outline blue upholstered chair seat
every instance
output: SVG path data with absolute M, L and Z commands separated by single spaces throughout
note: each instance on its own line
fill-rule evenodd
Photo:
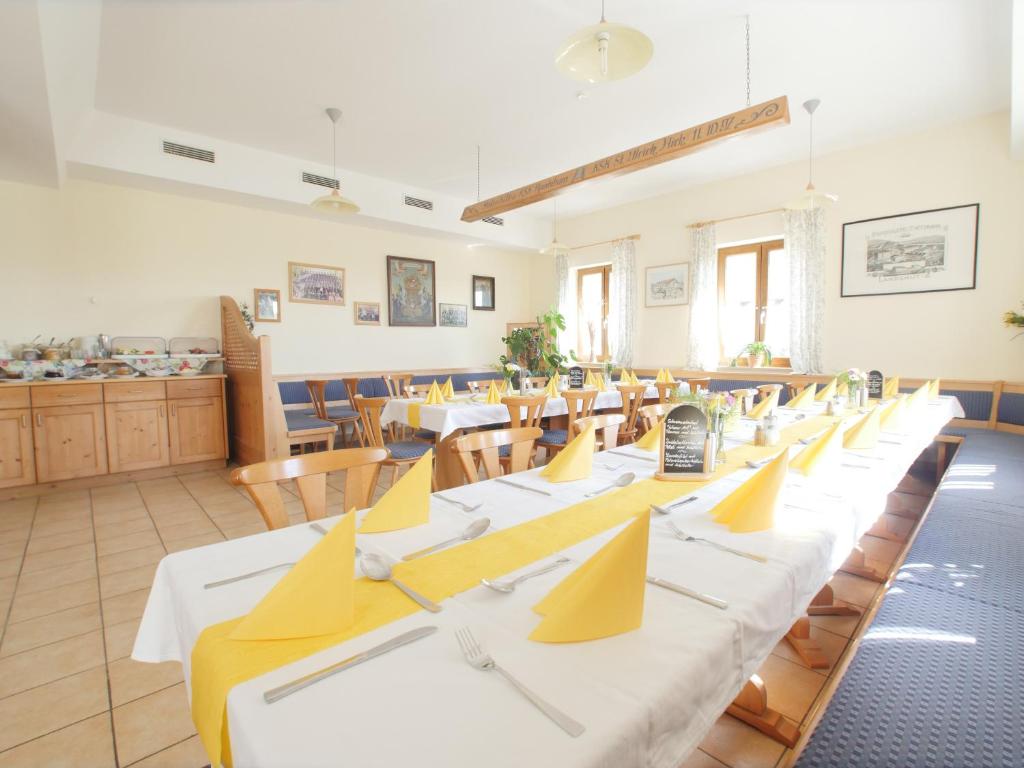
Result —
M 293 431 L 313 429 L 336 426 L 333 422 L 322 420 L 315 416 L 303 411 L 287 411 L 286 409 L 285 414 L 286 426 L 289 431 Z
M 346 406 L 334 406 L 327 409 L 328 419 L 353 419 L 358 417 L 357 412 L 353 409 Z M 299 413 L 310 416 L 315 416 L 315 410 L 311 408 L 300 411 L 288 411 L 291 413 Z
M 541 438 L 537 441 L 542 444 L 565 445 L 567 441 L 567 430 L 563 429 L 544 429 Z
M 399 460 L 406 459 L 416 459 L 421 457 L 433 447 L 429 443 L 410 441 L 402 441 L 387 444 L 386 447 L 390 452 L 391 458 Z
M 436 439 L 437 433 L 431 430 L 427 429 L 420 429 L 415 432 L 414 435 L 417 439 L 424 440 L 428 440 L 432 441 Z

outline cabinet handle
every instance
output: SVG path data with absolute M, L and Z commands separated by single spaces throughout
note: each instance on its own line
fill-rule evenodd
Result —
M 28 420 L 28 416 L 23 414 L 21 418 L 21 423 L 23 428 L 28 428 L 29 426 Z
M 175 416 L 176 414 L 176 404 L 172 404 L 171 407 L 171 416 Z
M 41 413 L 37 413 L 36 416 L 36 422 L 37 426 L 42 427 L 43 425 L 43 414 Z
M 160 416 L 161 418 L 165 417 L 165 406 L 161 405 L 159 409 Z

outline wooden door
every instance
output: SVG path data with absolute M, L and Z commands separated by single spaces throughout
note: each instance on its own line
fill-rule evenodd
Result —
M 106 450 L 103 405 L 95 404 L 45 407 L 33 409 L 33 421 L 35 457 L 38 483 L 107 474 L 107 454 Z
M 0 410 L 0 488 L 31 484 L 35 483 L 35 463 L 34 459 L 31 420 L 31 413 L 28 408 Z
M 173 465 L 225 458 L 225 442 L 222 397 L 202 397 L 168 401 L 170 412 L 170 463 Z
M 108 403 L 105 407 L 106 434 L 109 469 L 111 473 L 139 470 L 170 465 L 170 452 L 168 430 L 167 403 L 163 400 L 152 401 Z

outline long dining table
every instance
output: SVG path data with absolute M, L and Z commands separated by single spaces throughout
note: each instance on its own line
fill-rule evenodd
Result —
M 540 619 L 531 607 L 622 529 L 618 524 L 506 575 L 512 577 L 565 556 L 571 562 L 522 583 L 509 595 L 478 585 L 442 599 L 440 613 L 418 612 L 236 685 L 227 696 L 226 715 L 234 766 L 436 766 L 444 768 L 536 765 L 676 768 L 694 749 L 885 508 L 886 498 L 948 420 L 964 414 L 956 398 L 942 397 L 924 406 L 907 432 L 887 435 L 872 452 L 850 452 L 839 467 L 820 479 L 789 475 L 772 529 L 737 535 L 711 520 L 713 506 L 756 471 L 741 460 L 754 426 L 742 420 L 726 442 L 727 464 L 712 481 L 700 484 L 678 483 L 678 498 L 698 497 L 665 516 L 652 512 L 647 573 L 725 600 L 724 610 L 651 585 L 646 588 L 642 627 L 622 635 L 581 643 L 538 643 L 527 638 Z M 181 661 L 191 696 L 191 652 L 203 628 L 249 612 L 283 575 L 279 570 L 210 590 L 204 584 L 301 558 L 322 536 L 310 524 L 300 525 L 167 555 L 159 564 L 131 657 L 143 662 Z M 393 532 L 357 535 L 357 547 L 397 561 L 407 553 L 457 535 L 474 519 L 489 517 L 489 534 L 553 516 L 629 470 L 644 481 L 656 470 L 655 453 L 628 446 L 596 453 L 590 478 L 553 485 L 533 470 L 512 476 L 521 488 L 490 480 L 432 494 L 429 524 Z M 586 727 L 575 739 L 554 725 L 499 676 L 478 671 L 465 662 L 454 633 L 468 626 L 486 649 L 527 686 Z M 357 654 L 407 631 L 426 626 L 439 627 L 436 633 L 268 705 L 262 695 L 268 690 Z M 818 405 L 806 411 L 779 409 L 784 438 L 827 426 Z M 760 562 L 674 536 L 669 521 L 687 533 L 767 558 Z M 625 500 L 640 489 L 629 487 L 607 492 Z M 319 523 L 331 527 L 339 518 L 329 517 Z M 469 512 L 456 502 L 481 506 Z M 788 451 L 803 449 L 795 439 Z

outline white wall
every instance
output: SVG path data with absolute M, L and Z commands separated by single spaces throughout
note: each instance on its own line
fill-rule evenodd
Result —
M 1002 312 L 1019 308 L 1024 295 L 1024 162 L 1009 159 L 1008 115 L 1003 113 L 820 157 L 814 165 L 817 188 L 839 194 L 840 202 L 828 211 L 825 332 L 825 362 L 827 371 L 853 366 L 878 369 L 889 375 L 1024 380 L 1024 338 L 1011 342 L 1012 331 L 1001 327 Z M 976 202 L 981 204 L 976 290 L 881 297 L 839 298 L 842 222 Z M 571 245 L 640 233 L 636 254 L 641 280 L 644 266 L 691 260 L 688 223 L 776 208 L 801 191 L 806 182 L 806 163 L 797 163 L 617 207 L 559 223 L 561 239 Z M 641 289 L 635 365 L 648 367 L 685 365 L 689 307 L 644 308 Z M 719 244 L 782 234 L 782 216 L 778 214 L 720 224 L 716 230 Z M 609 261 L 610 245 L 573 252 L 572 266 Z M 534 281 L 553 283 L 553 267 L 539 262 Z M 536 309 L 553 301 L 554 287 L 534 300 Z M 743 152 L 742 138 L 729 145 Z
M 251 304 L 254 287 L 282 290 L 283 323 L 258 323 L 256 333 L 271 335 L 275 374 L 437 367 L 476 367 L 492 363 L 501 352 L 506 323 L 533 318 L 529 280 L 536 256 L 528 252 L 466 247 L 463 243 L 356 226 L 358 218 L 342 223 L 73 179 L 60 190 L 0 182 L 0 337 L 15 345 L 36 336 L 65 338 L 90 334 L 219 337 L 219 295 L 226 294 Z M 469 310 L 469 328 L 393 328 L 386 325 L 386 255 L 397 255 L 436 260 L 438 301 L 471 305 L 471 274 L 496 277 L 496 312 Z M 291 260 L 345 267 L 348 292 L 344 308 L 287 302 L 287 262 Z M 381 302 L 384 323 L 381 327 L 353 325 L 353 301 Z

